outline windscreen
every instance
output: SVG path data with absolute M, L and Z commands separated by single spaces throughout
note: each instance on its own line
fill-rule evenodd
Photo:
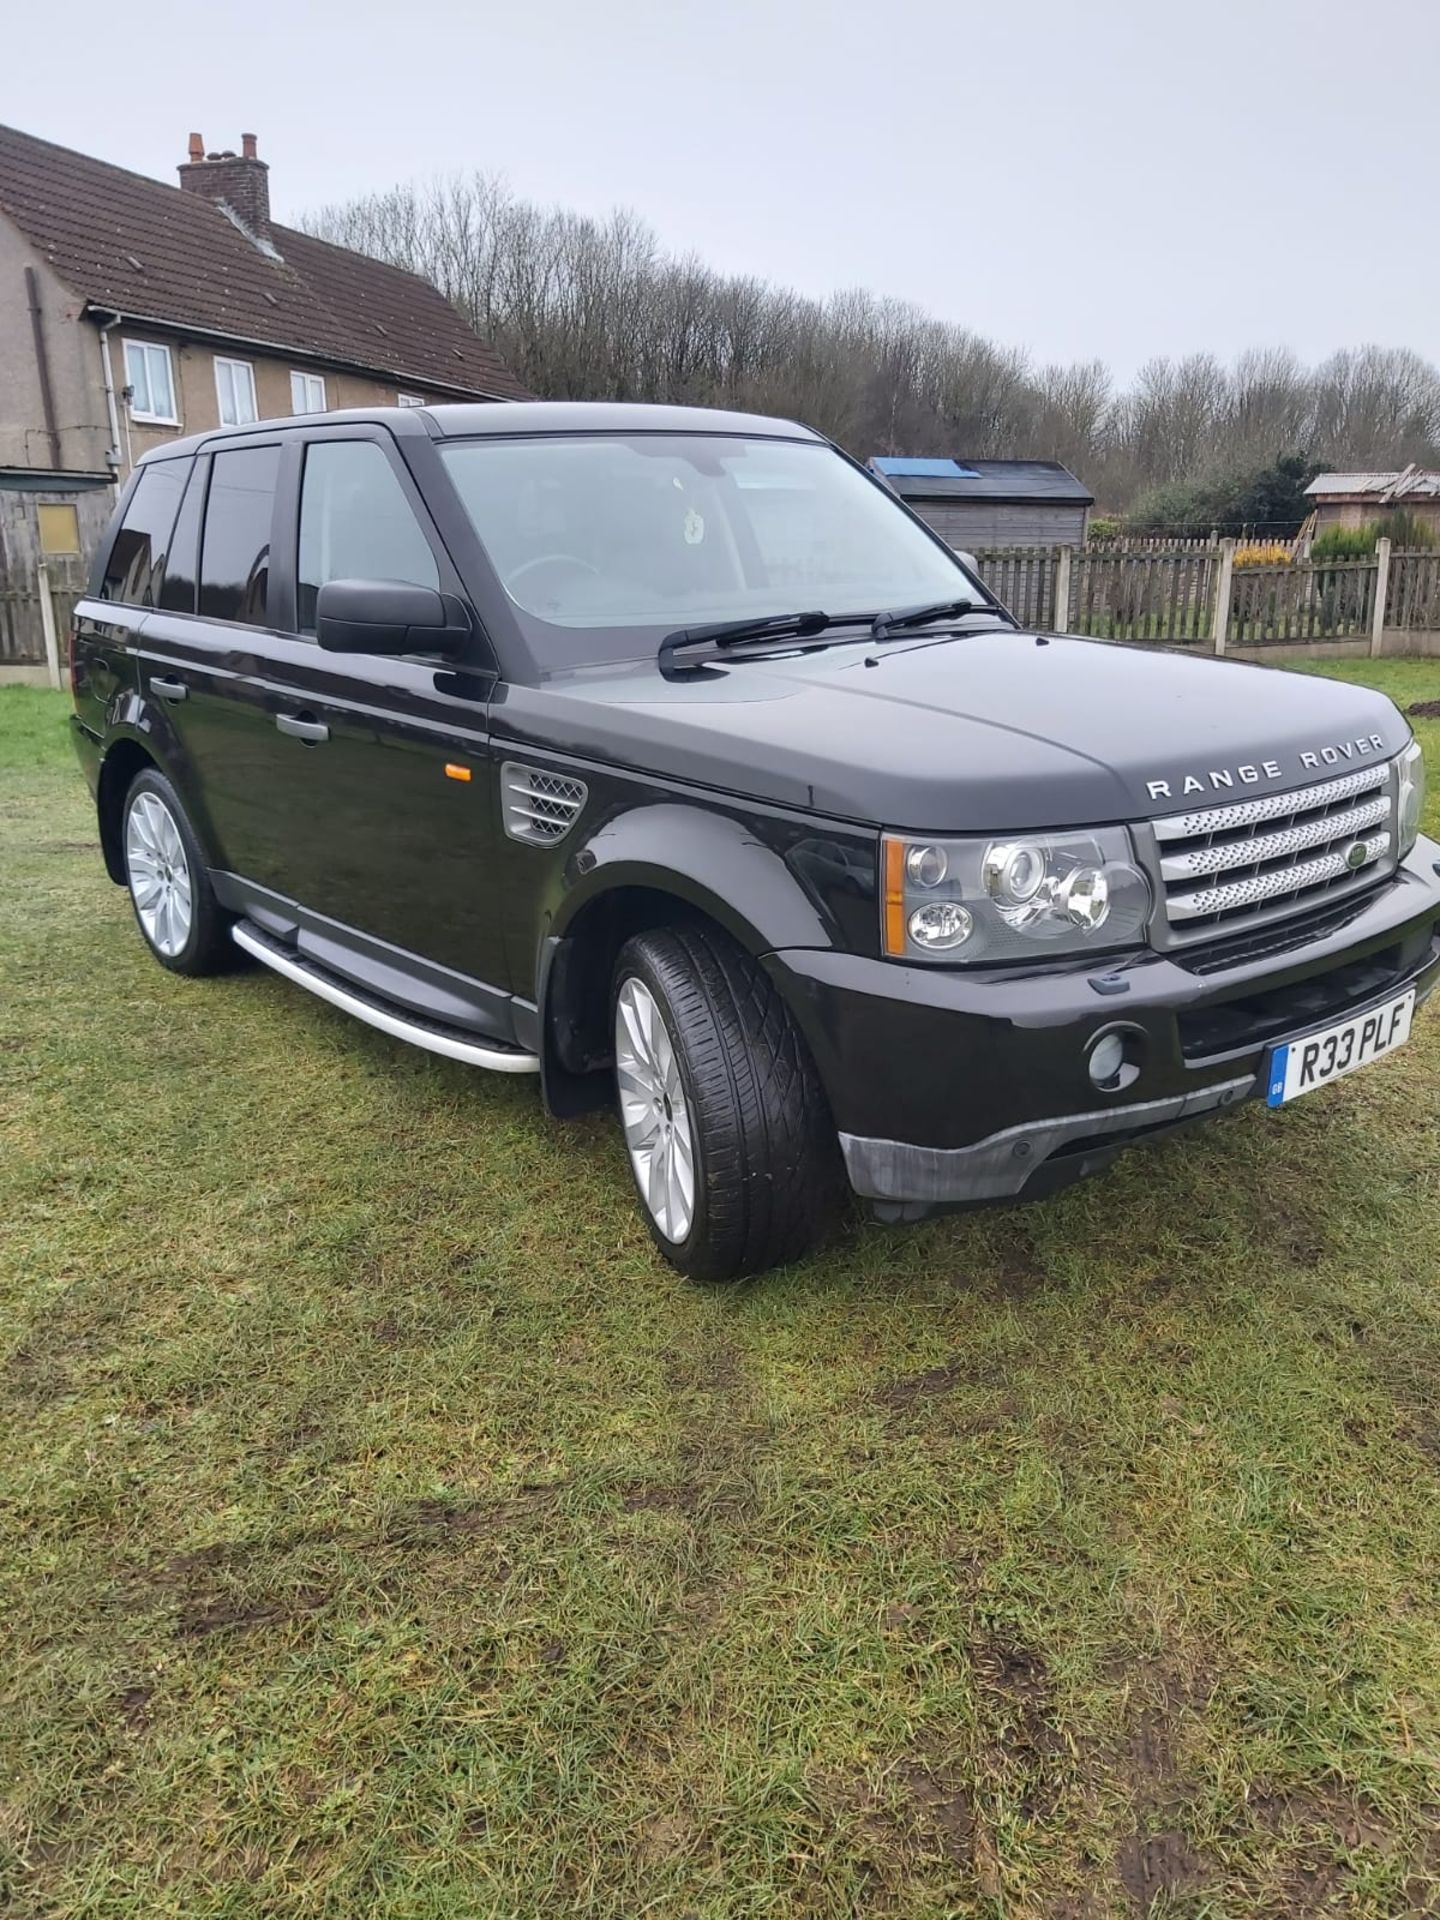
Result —
M 654 433 L 455 442 L 441 449 L 455 486 L 542 666 L 550 669 L 654 655 L 661 636 L 677 628 L 818 609 L 832 615 L 903 607 L 980 591 L 951 555 L 908 517 L 888 493 L 823 443 Z

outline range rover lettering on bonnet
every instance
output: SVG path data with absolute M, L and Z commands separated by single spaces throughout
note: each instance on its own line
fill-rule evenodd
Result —
M 1210 769 L 1203 774 L 1186 773 L 1178 783 L 1162 779 L 1148 780 L 1147 789 L 1151 800 L 1171 799 L 1284 779 L 1288 776 L 1280 761 L 1268 759 L 1261 762 L 1241 764 L 1233 768 Z M 1373 734 L 1301 752 L 1296 756 L 1301 771 L 1317 771 L 1327 766 L 1336 766 L 1384 751 L 1383 735 Z

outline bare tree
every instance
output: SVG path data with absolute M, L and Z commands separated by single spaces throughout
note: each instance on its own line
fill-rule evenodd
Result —
M 740 406 L 804 419 L 858 453 L 925 453 L 1058 459 L 1088 480 L 1106 506 L 1122 508 L 1144 490 L 1216 472 L 1262 468 L 1285 454 L 1382 467 L 1440 458 L 1440 372 L 1412 351 L 1371 346 L 1336 353 L 1312 373 L 1284 349 L 1253 349 L 1227 370 L 1208 354 L 1153 360 L 1118 394 L 1101 361 L 1033 368 L 1026 356 L 894 299 L 851 288 L 820 302 L 750 277 L 719 275 L 695 255 L 669 255 L 645 221 L 622 209 L 600 220 L 520 200 L 499 176 L 477 173 L 373 194 L 318 210 L 303 224 L 312 232 L 429 278 L 503 354 L 525 384 L 544 397 L 640 399 Z

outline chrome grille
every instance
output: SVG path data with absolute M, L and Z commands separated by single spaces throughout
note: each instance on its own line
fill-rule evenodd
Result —
M 1170 943 L 1191 940 L 1310 909 L 1326 898 L 1369 885 L 1393 866 L 1396 843 L 1392 770 L 1386 763 L 1299 790 L 1177 814 L 1151 822 L 1166 934 Z
M 502 811 L 505 830 L 511 837 L 532 844 L 552 844 L 563 838 L 576 820 L 589 792 L 584 782 L 520 763 L 506 762 L 501 767 Z

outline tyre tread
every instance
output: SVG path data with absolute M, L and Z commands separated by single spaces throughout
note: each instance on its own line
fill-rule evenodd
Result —
M 838 1151 L 825 1097 L 803 1036 L 773 982 L 755 960 L 717 926 L 696 922 L 638 935 L 628 942 L 617 965 L 615 989 L 629 972 L 638 972 L 659 998 L 691 1092 L 696 1126 L 700 1182 L 692 1235 L 679 1250 L 655 1235 L 668 1259 L 699 1278 L 735 1278 L 787 1262 L 807 1251 L 824 1228 L 838 1192 Z

